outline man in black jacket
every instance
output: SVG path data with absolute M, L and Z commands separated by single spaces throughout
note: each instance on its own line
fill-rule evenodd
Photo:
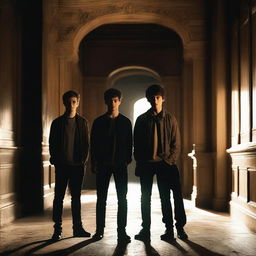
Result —
M 51 126 L 49 142 L 50 156 L 51 156 L 50 161 L 55 167 L 55 194 L 53 204 L 53 210 L 54 232 L 52 236 L 52 240 L 57 240 L 61 239 L 62 229 L 62 221 L 63 201 L 67 185 L 69 185 L 71 196 L 71 204 L 73 224 L 73 235 L 77 237 L 89 237 L 90 233 L 86 232 L 83 228 L 81 218 L 81 203 L 80 199 L 81 195 L 81 189 L 84 173 L 85 164 L 88 157 L 89 142 L 88 133 L 88 127 L 86 119 L 77 114 L 77 108 L 79 105 L 80 97 L 78 93 L 74 91 L 67 91 L 63 96 L 63 103 L 66 110 L 64 114 L 53 121 Z
M 170 241 L 174 240 L 173 223 L 172 210 L 170 198 L 170 189 L 173 193 L 174 203 L 175 209 L 174 209 L 177 233 L 179 238 L 184 239 L 188 237 L 183 228 L 186 223 L 186 216 L 184 208 L 180 182 L 179 171 L 176 165 L 176 161 L 178 157 L 180 149 L 180 137 L 178 125 L 175 117 L 163 109 L 164 95 L 164 89 L 158 85 L 151 85 L 146 91 L 146 97 L 152 107 L 146 112 L 137 118 L 134 131 L 134 155 L 136 162 L 136 169 L 135 174 L 140 177 L 141 194 L 142 230 L 135 237 L 136 240 L 150 241 L 151 209 L 151 196 L 153 180 L 153 176 L 156 175 L 161 202 L 163 219 L 166 227 L 165 233 L 161 235 L 161 239 Z
M 91 149 L 92 171 L 96 173 L 97 196 L 96 215 L 96 232 L 93 238 L 97 240 L 102 239 L 104 234 L 105 221 L 106 203 L 108 190 L 110 179 L 113 173 L 117 193 L 118 203 L 117 225 L 118 241 L 120 243 L 130 243 L 130 237 L 126 234 L 127 212 L 127 201 L 126 197 L 127 193 L 127 165 L 131 162 L 132 150 L 132 129 L 130 120 L 119 112 L 119 107 L 121 103 L 121 91 L 112 88 L 105 91 L 104 96 L 105 103 L 107 106 L 107 112 L 94 120 L 91 133 Z

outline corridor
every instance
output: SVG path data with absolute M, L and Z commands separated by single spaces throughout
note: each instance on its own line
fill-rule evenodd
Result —
M 77 255 L 98 256 L 121 255 L 136 255 L 140 256 L 147 255 L 161 256 L 178 255 L 201 255 L 205 256 L 212 255 L 242 255 L 244 256 L 255 255 L 256 249 L 256 234 L 248 230 L 245 226 L 239 225 L 230 218 L 228 214 L 206 211 L 192 206 L 190 201 L 185 200 L 186 210 L 188 222 L 185 228 L 189 236 L 189 240 L 185 241 L 178 239 L 173 243 L 168 243 L 160 240 L 159 236 L 164 232 L 164 227 L 161 221 L 161 211 L 158 191 L 156 185 L 154 185 L 152 199 L 152 214 L 151 245 L 146 245 L 142 242 L 133 239 L 134 235 L 140 230 L 140 186 L 134 183 L 129 184 L 128 200 L 129 204 L 127 233 L 132 237 L 132 241 L 125 248 L 117 247 L 116 238 L 116 198 L 114 184 L 111 183 L 108 196 L 107 215 L 107 219 L 104 238 L 96 242 L 91 239 L 77 238 L 72 238 L 72 229 L 69 197 L 66 198 L 65 205 L 63 225 L 63 239 L 55 243 L 50 243 L 49 239 L 52 234 L 51 209 L 47 210 L 44 215 L 24 218 L 16 220 L 15 222 L 2 228 L 0 232 L 0 255 L 5 255 L 16 256 L 23 255 L 60 256 Z M 84 223 L 84 227 L 93 234 L 95 230 L 95 212 L 96 196 L 94 190 L 88 190 L 83 192 L 82 201 L 82 211 Z

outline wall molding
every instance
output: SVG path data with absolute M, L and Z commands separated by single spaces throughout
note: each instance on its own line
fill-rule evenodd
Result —
M 0 179 L 1 183 L 0 208 L 0 226 L 7 224 L 11 222 L 18 217 L 19 211 L 19 206 L 16 197 L 17 197 L 16 190 L 14 182 L 15 178 L 15 175 L 17 175 L 17 168 L 19 167 L 19 163 L 18 159 L 22 148 L 13 146 L 1 145 L 0 148 Z
M 256 142 L 250 142 L 246 143 L 240 144 L 235 145 L 225 151 L 230 154 L 241 153 L 255 152 L 256 154 Z

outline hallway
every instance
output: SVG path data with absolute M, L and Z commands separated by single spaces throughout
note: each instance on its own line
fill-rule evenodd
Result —
M 50 208 L 43 216 L 28 217 L 16 220 L 13 224 L 8 225 L 2 228 L 0 232 L 0 255 L 8 255 L 12 256 L 27 255 L 56 255 L 60 256 L 75 255 L 105 256 L 110 255 L 159 255 L 163 256 L 172 255 L 201 255 L 205 256 L 210 255 L 255 255 L 256 249 L 256 234 L 251 232 L 247 228 L 232 221 L 228 214 L 223 214 L 207 211 L 193 207 L 189 201 L 185 200 L 188 222 L 186 226 L 186 230 L 189 235 L 189 241 L 178 240 L 171 244 L 160 240 L 159 236 L 163 233 L 164 227 L 161 221 L 161 212 L 158 192 L 156 185 L 154 185 L 152 199 L 152 215 L 151 244 L 146 246 L 143 242 L 137 241 L 133 239 L 134 235 L 140 230 L 140 200 L 138 195 L 140 195 L 140 187 L 133 183 L 129 184 L 128 200 L 129 204 L 128 221 L 127 233 L 132 237 L 132 242 L 125 248 L 118 248 L 116 242 L 116 200 L 114 184 L 111 183 L 109 191 L 107 210 L 107 219 L 104 239 L 100 241 L 95 242 L 90 239 L 76 238 L 72 238 L 71 218 L 69 198 L 66 199 L 65 205 L 63 227 L 63 240 L 52 244 L 47 240 L 51 237 L 52 231 L 51 212 Z M 93 234 L 95 230 L 95 210 L 96 198 L 95 191 L 84 191 L 82 198 L 82 211 L 85 229 Z

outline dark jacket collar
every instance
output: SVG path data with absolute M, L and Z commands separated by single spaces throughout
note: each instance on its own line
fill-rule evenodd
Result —
M 163 108 L 161 112 L 156 115 L 154 115 L 153 110 L 151 107 L 147 112 L 146 112 L 148 116 L 158 119 L 160 119 L 164 118 L 166 114 L 166 110 Z

